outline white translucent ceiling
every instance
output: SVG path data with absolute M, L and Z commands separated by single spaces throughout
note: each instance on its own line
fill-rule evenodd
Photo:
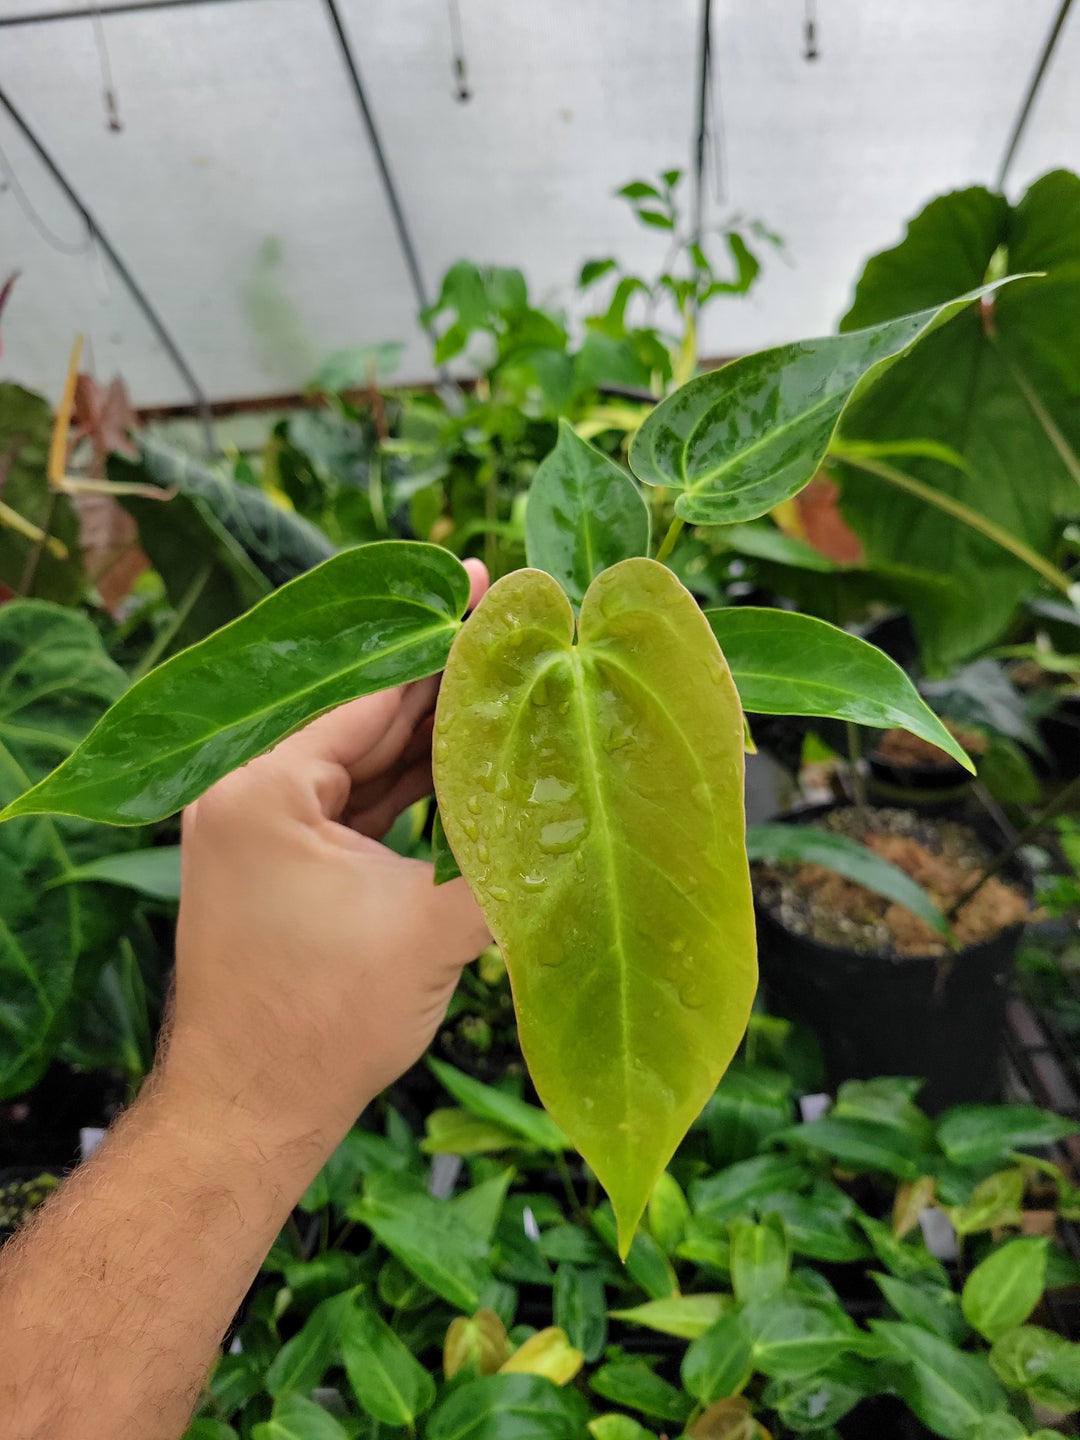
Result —
M 34 130 L 143 287 L 211 400 L 286 394 L 301 386 L 327 351 L 362 342 L 408 341 L 401 379 L 424 379 L 431 370 L 401 249 L 324 0 L 183 0 L 151 11 L 111 13 L 108 0 L 73 18 L 0 28 L 0 87 Z M 647 271 L 660 264 L 666 237 L 637 227 L 612 192 L 627 179 L 690 163 L 701 0 L 459 0 L 471 99 L 455 100 L 449 0 L 338 0 L 429 290 L 458 257 L 521 265 L 536 296 L 563 304 L 582 259 L 614 253 Z M 935 192 L 991 181 L 1060 0 L 816 0 L 820 59 L 803 59 L 805 0 L 714 0 L 714 94 L 725 195 L 709 199 L 711 217 L 758 216 L 786 239 L 788 259 L 772 258 L 753 298 L 716 307 L 705 331 L 704 352 L 724 355 L 834 327 L 865 255 L 898 239 L 904 220 Z M 23 271 L 1 323 L 4 374 L 56 394 L 73 332 L 84 330 L 97 374 L 123 373 L 138 404 L 189 403 L 190 391 L 99 251 L 71 254 L 86 238 L 79 217 L 2 109 L 0 142 L 11 176 L 0 192 L 0 275 Z M 1010 176 L 1010 192 L 1053 166 L 1080 168 L 1080 13 L 1067 24 Z M 82 0 L 0 0 L 0 19 L 82 9 Z M 110 65 L 122 130 L 106 127 L 102 56 Z

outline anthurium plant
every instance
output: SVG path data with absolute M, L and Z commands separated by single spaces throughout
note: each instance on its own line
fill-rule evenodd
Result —
M 27 790 L 14 770 L 8 778 L 5 839 L 49 814 L 134 827 L 166 818 L 231 770 L 337 703 L 446 670 L 434 731 L 434 768 L 442 831 L 507 958 L 523 1049 L 538 1092 L 556 1126 L 581 1153 L 610 1195 L 623 1256 L 666 1163 L 726 1069 L 745 1027 L 755 989 L 754 931 L 742 800 L 744 712 L 826 716 L 876 727 L 904 726 L 971 767 L 967 757 L 896 665 L 866 643 L 817 619 L 768 609 L 702 612 L 665 563 L 685 526 L 733 526 L 760 517 L 797 493 L 817 472 L 847 405 L 920 341 L 996 287 L 990 284 L 942 305 L 859 331 L 767 350 L 691 380 L 654 408 L 633 438 L 629 474 L 563 424 L 529 497 L 526 526 L 528 567 L 500 578 L 467 620 L 468 575 L 455 555 L 430 543 L 386 540 L 341 552 L 266 597 L 240 618 L 151 671 L 124 693 L 64 761 Z M 640 481 L 670 504 L 670 525 L 654 551 Z

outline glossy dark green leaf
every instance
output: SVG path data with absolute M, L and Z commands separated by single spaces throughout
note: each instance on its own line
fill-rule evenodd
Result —
M 709 1144 L 709 1158 L 717 1169 L 754 1156 L 771 1134 L 786 1127 L 793 1120 L 792 1079 L 782 1072 L 737 1064 L 726 1073 L 706 1107 L 702 1118 Z
M 167 901 L 178 901 L 180 896 L 180 846 L 155 847 L 105 855 L 73 869 L 63 878 L 62 883 L 90 881 L 128 888 L 151 898 Z
M 744 1323 L 741 1308 L 732 1308 L 690 1344 L 682 1361 L 681 1376 L 684 1387 L 699 1403 L 706 1405 L 739 1392 L 749 1379 L 753 1369 L 752 1339 Z
M 743 1212 L 762 1196 L 786 1189 L 800 1189 L 812 1178 L 813 1172 L 802 1158 L 790 1155 L 764 1154 L 738 1163 L 694 1183 L 691 1187 L 690 1198 L 694 1211 L 718 1220 L 727 1220 Z
M 945 751 L 974 774 L 974 766 L 961 746 L 921 698 L 905 672 L 882 651 L 851 634 L 814 617 L 780 609 L 733 606 L 705 612 L 730 668 L 744 709 L 752 713 L 832 717 L 882 729 L 901 727 Z
M 436 1200 L 411 1182 L 386 1172 L 367 1177 L 363 1197 L 348 1206 L 349 1217 L 369 1227 L 378 1240 L 426 1285 L 456 1308 L 472 1315 L 480 1306 L 480 1298 L 493 1279 L 486 1264 L 487 1244 L 467 1226 L 463 1225 L 449 1202 Z
M 878 1390 L 873 1377 L 864 1375 L 853 1362 L 846 1366 L 840 1360 L 820 1373 L 791 1380 L 774 1380 L 769 1382 L 762 1395 L 762 1404 L 776 1412 L 788 1428 L 798 1433 L 816 1433 L 828 1430 L 853 1409 L 860 1400 Z
M 442 1061 L 429 1056 L 428 1065 L 445 1089 L 462 1105 L 478 1118 L 502 1127 L 521 1139 L 541 1149 L 556 1153 L 568 1148 L 566 1139 L 545 1112 L 505 1091 L 485 1084 Z
M 429 1112 L 425 1118 L 425 1137 L 419 1147 L 427 1155 L 443 1154 L 470 1155 L 491 1153 L 521 1147 L 525 1144 L 518 1135 L 500 1126 L 481 1119 L 462 1108 L 439 1108 Z
M 340 1332 L 341 1353 L 354 1396 L 366 1412 L 377 1420 L 393 1427 L 412 1427 L 417 1417 L 427 1411 L 435 1401 L 435 1381 L 384 1320 L 366 1305 L 355 1305 L 346 1316 Z
M 610 1361 L 590 1376 L 589 1383 L 594 1392 L 615 1403 L 654 1418 L 678 1424 L 685 1421 L 693 1407 L 690 1399 L 670 1383 L 654 1373 L 644 1361 L 627 1359 Z
M 942 305 L 846 335 L 797 342 L 745 357 L 691 380 L 653 410 L 635 436 L 630 449 L 630 466 L 643 482 L 676 491 L 675 511 L 683 520 L 698 524 L 729 524 L 756 519 L 801 490 L 820 467 L 844 409 L 860 381 L 882 374 L 899 356 L 995 286 L 983 286 Z
M 856 840 L 809 825 L 778 823 L 767 823 L 748 827 L 746 838 L 747 852 L 752 863 L 812 863 L 824 866 L 852 881 L 907 908 L 943 934 L 948 932 L 948 923 L 921 886 L 903 871 Z
M 682 1239 L 690 1212 L 688 1203 L 681 1187 L 670 1172 L 665 1171 L 658 1179 L 650 1196 L 647 1209 L 649 1232 L 664 1254 L 669 1255 L 674 1253 Z
M 895 1322 L 876 1321 L 872 1325 L 874 1333 L 884 1338 L 899 1363 L 895 1384 L 899 1393 L 917 1417 L 933 1431 L 949 1440 L 967 1440 L 975 1426 L 988 1415 L 1007 1408 L 1007 1397 L 994 1375 L 985 1356 L 966 1353 L 918 1326 Z
M 870 1249 L 851 1221 L 856 1206 L 837 1186 L 818 1181 L 807 1195 L 781 1191 L 763 1197 L 757 1202 L 761 1213 L 775 1215 L 782 1219 L 791 1247 L 795 1253 L 823 1261 L 844 1262 L 865 1258 Z
M 840 1118 L 862 1119 L 887 1124 L 908 1132 L 925 1145 L 932 1144 L 933 1127 L 928 1118 L 913 1102 L 926 1083 L 919 1079 L 895 1076 L 883 1076 L 868 1080 L 848 1080 L 838 1087 L 836 1101 L 831 1113 Z
M 738 1301 L 765 1300 L 779 1292 L 787 1282 L 791 1266 L 791 1252 L 783 1221 L 774 1213 L 770 1213 L 758 1224 L 746 1216 L 734 1218 L 730 1230 L 730 1265 L 733 1290 Z
M 904 1281 L 895 1276 L 872 1272 L 872 1277 L 888 1303 L 902 1320 L 919 1326 L 942 1339 L 957 1345 L 962 1343 L 968 1331 L 958 1298 L 953 1290 L 932 1282 Z
M 1030 1236 L 1013 1239 L 994 1250 L 975 1267 L 965 1281 L 961 1297 L 963 1313 L 970 1324 L 991 1342 L 1026 1320 L 1041 1298 L 1045 1281 L 1048 1241 L 1043 1237 Z
M 662 1333 L 693 1341 L 710 1328 L 733 1303 L 732 1297 L 718 1293 L 695 1293 L 687 1295 L 673 1295 L 663 1299 L 649 1301 L 630 1309 L 611 1312 L 612 1317 Z
M 183 1440 L 239 1440 L 238 1432 L 229 1425 L 219 1420 L 208 1418 L 194 1420 L 183 1436 Z
M 903 1180 L 915 1180 L 922 1172 L 923 1145 L 919 1139 L 893 1127 L 879 1122 L 825 1116 L 820 1119 L 792 1127 L 775 1138 L 793 1146 L 830 1155 L 843 1169 L 861 1171 L 883 1171 Z
M 557 446 L 538 467 L 529 490 L 525 527 L 527 564 L 547 572 L 559 582 L 575 606 L 580 606 L 593 579 L 603 570 L 624 559 L 648 554 L 650 530 L 649 510 L 633 479 L 609 458 L 575 433 L 568 421 L 560 419 Z
M 625 1261 L 626 1270 L 632 1279 L 653 1299 L 662 1299 L 678 1293 L 677 1278 L 670 1262 L 651 1235 L 640 1230 L 634 1237 Z M 615 1217 L 610 1206 L 604 1203 L 592 1215 L 594 1229 L 614 1255 L 618 1253 L 618 1235 Z
M 490 1245 L 502 1211 L 509 1187 L 515 1173 L 513 1169 L 506 1168 L 453 1197 L 447 1202 L 458 1225 L 462 1226 L 485 1245 Z
M 596 1361 L 603 1351 L 607 1337 L 607 1315 L 604 1283 L 599 1270 L 563 1263 L 557 1269 L 553 1294 L 553 1309 L 554 1323 L 564 1331 L 571 1345 L 582 1353 L 588 1363 Z
M 786 533 L 770 522 L 763 521 L 727 526 L 722 533 L 722 541 L 733 551 L 775 564 L 823 573 L 831 573 L 846 568 L 831 560 L 806 542 Z
M 956 1164 L 974 1168 L 1006 1160 L 1012 1151 L 1035 1149 L 1054 1143 L 1080 1130 L 1078 1123 L 1031 1106 L 995 1106 L 965 1105 L 955 1107 L 943 1116 L 937 1126 L 938 1139 L 948 1158 Z
M 327 1411 L 305 1396 L 295 1392 L 287 1392 L 276 1401 L 271 1419 L 252 1428 L 252 1440 L 348 1440 L 349 1432 Z
M 790 1378 L 812 1373 L 851 1349 L 859 1331 L 838 1307 L 835 1313 L 784 1295 L 751 1302 L 742 1309 L 743 1321 L 752 1343 L 753 1367 L 772 1378 Z
M 931 1255 L 922 1240 L 920 1233 L 918 1238 L 897 1239 L 892 1233 L 890 1226 L 857 1210 L 854 1218 L 866 1235 L 879 1261 L 892 1273 L 903 1279 L 930 1279 L 943 1286 L 949 1285 L 949 1278 L 941 1262 Z
M 278 1396 L 287 1391 L 295 1391 L 306 1395 L 319 1384 L 329 1367 L 336 1361 L 342 1329 L 356 1302 L 356 1292 L 346 1291 L 319 1302 L 298 1333 L 285 1343 L 274 1359 L 266 1373 L 265 1386 L 270 1395 Z
M 345 701 L 436 672 L 442 667 L 468 601 L 469 577 L 455 556 L 434 546 L 410 542 L 385 542 L 346 551 L 275 592 L 254 609 L 200 644 L 166 662 L 126 692 L 61 768 L 2 812 L 4 816 L 59 812 L 122 825 L 161 819 L 187 804 L 223 775 L 262 752 L 313 717 Z
M 482 600 L 453 648 L 440 692 L 434 740 L 436 783 L 446 834 L 508 964 L 525 1058 L 545 1108 L 589 1163 L 614 1201 L 624 1253 L 659 1173 L 718 1081 L 742 1036 L 756 983 L 752 905 L 742 833 L 742 711 L 716 642 L 693 599 L 663 565 L 633 558 L 602 572 L 586 595 L 576 633 L 570 601 L 550 577 L 536 570 L 519 571 L 500 580 Z
M 560 1387 L 544 1377 L 525 1374 L 507 1374 L 484 1377 L 469 1381 L 447 1392 L 429 1418 L 425 1430 L 425 1440 L 588 1440 L 587 1422 L 589 1413 L 586 1403 L 572 1386 Z
M 112 954 L 130 909 L 124 898 L 99 886 L 56 883 L 73 870 L 117 849 L 116 833 L 97 825 L 31 817 L 0 828 L 0 1095 L 17 1093 L 35 1083 L 54 1052 L 73 1004 L 90 991 L 105 960 Z M 81 613 L 42 601 L 12 601 L 0 607 L 0 804 L 11 800 L 65 759 L 126 685 L 125 675 L 109 658 L 92 623 Z
M 1076 483 L 1026 394 L 1025 387 L 1075 453 L 1080 453 L 1080 381 L 1071 347 L 1060 342 L 1080 325 L 1080 178 L 1059 169 L 1039 178 L 1016 204 L 980 187 L 953 191 L 934 200 L 910 222 L 901 243 L 871 258 L 857 286 L 853 307 L 840 324 L 845 329 L 875 324 L 914 308 L 935 304 L 982 280 L 999 247 L 1006 247 L 1010 269 L 1045 273 L 1045 277 L 1015 282 L 995 295 L 987 315 L 974 308 L 940 331 L 887 373 L 843 417 L 844 438 L 875 442 L 938 441 L 960 452 L 965 468 L 933 459 L 904 459 L 898 468 L 973 508 L 1046 556 L 1053 556 L 1062 515 L 1075 513 Z M 896 598 L 912 616 L 928 669 L 942 669 L 982 649 L 1004 631 L 1019 601 L 1039 584 L 1033 571 L 990 541 L 922 501 L 851 467 L 843 467 L 843 513 L 860 537 L 869 566 L 897 565 Z M 902 568 L 956 577 L 964 594 L 963 606 L 942 608 L 922 584 L 904 584 Z

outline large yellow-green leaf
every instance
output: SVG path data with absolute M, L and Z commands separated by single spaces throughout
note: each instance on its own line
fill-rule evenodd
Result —
M 508 963 L 524 1053 L 539 1094 L 552 1117 L 588 1160 L 613 1200 L 624 1256 L 655 1181 L 722 1074 L 744 1030 L 757 979 L 752 904 L 744 847 L 742 717 L 735 686 L 708 624 L 690 596 L 666 568 L 646 559 L 629 559 L 600 574 L 585 595 L 577 630 L 568 598 L 552 578 L 534 569 L 515 572 L 493 586 L 459 636 L 446 667 L 434 729 L 436 782 L 446 834 Z
M 847 334 L 792 343 L 745 357 L 691 380 L 654 409 L 637 432 L 630 449 L 630 466 L 642 481 L 674 490 L 676 516 L 695 524 L 728 524 L 756 519 L 803 488 L 820 466 L 846 404 L 870 377 L 879 375 L 918 342 L 995 286 L 989 284 L 930 308 Z
M 394 540 L 347 550 L 276 591 L 245 615 L 158 667 L 124 694 L 60 768 L 8 806 L 0 817 L 56 812 L 123 825 L 160 820 L 187 804 L 223 775 L 262 752 L 317 715 L 348 700 L 440 671 L 470 595 L 468 575 L 454 555 L 433 545 Z

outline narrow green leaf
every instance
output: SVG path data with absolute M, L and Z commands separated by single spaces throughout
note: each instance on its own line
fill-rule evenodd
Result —
M 997 1171 L 979 1182 L 966 1203 L 948 1208 L 949 1218 L 958 1234 L 962 1236 L 1007 1225 L 1021 1225 L 1023 1198 L 1026 1181 L 1023 1169 L 1017 1166 L 1003 1171 Z
M 502 578 L 485 596 L 455 643 L 440 692 L 434 743 L 436 782 L 446 833 L 506 960 L 513 984 L 521 1042 L 535 1085 L 551 1117 L 577 1146 L 613 1199 L 624 1253 L 658 1175 L 720 1078 L 743 1033 L 756 982 L 752 905 L 742 836 L 742 720 L 736 694 L 714 638 L 693 599 L 664 566 L 633 558 L 602 572 L 585 597 L 576 634 L 570 601 L 549 576 L 527 569 Z
M 652 411 L 631 443 L 630 466 L 643 482 L 676 490 L 675 514 L 695 524 L 728 524 L 755 519 L 798 492 L 814 475 L 825 456 L 842 413 L 853 394 L 882 373 L 920 339 L 1005 281 L 977 288 L 948 303 L 862 330 L 786 345 L 745 357 L 690 381 Z
M 645 1362 L 638 1360 L 616 1360 L 604 1365 L 590 1377 L 589 1384 L 595 1393 L 613 1402 L 654 1418 L 673 1422 L 677 1424 L 684 1422 L 693 1408 L 690 1399 L 670 1383 L 654 1373 Z
M 542 1376 L 512 1373 L 488 1376 L 469 1381 L 446 1392 L 426 1423 L 425 1440 L 589 1440 L 587 1426 L 589 1410 L 582 1396 L 571 1386 L 560 1387 Z
M 732 1223 L 730 1265 L 733 1289 L 737 1300 L 744 1302 L 767 1299 L 779 1292 L 787 1282 L 791 1266 L 791 1251 L 783 1222 L 777 1214 L 769 1214 L 759 1224 L 746 1217 L 737 1217 Z
M 895 1276 L 872 1272 L 871 1277 L 878 1286 L 887 1302 L 902 1320 L 918 1326 L 939 1337 L 956 1345 L 961 1345 L 968 1332 L 957 1295 L 952 1290 L 932 1282 L 904 1281 Z
M 77 866 L 58 879 L 54 884 L 67 884 L 83 881 L 91 881 L 129 888 L 149 897 L 165 901 L 178 901 L 180 896 L 180 845 L 156 847 L 103 856 L 86 864 Z
M 328 1298 L 317 1305 L 299 1332 L 278 1351 L 266 1372 L 265 1385 L 270 1395 L 277 1396 L 287 1391 L 296 1391 L 306 1394 L 319 1384 L 329 1367 L 336 1359 L 340 1335 L 347 1316 L 355 1305 L 356 1291 L 347 1291 Z
M 601 571 L 622 560 L 648 554 L 650 531 L 649 508 L 631 476 L 595 447 L 579 437 L 566 419 L 560 419 L 557 446 L 540 464 L 530 486 L 525 524 L 527 564 L 547 572 L 561 584 L 575 606 L 580 606 L 590 584 Z
M 255 1425 L 252 1430 L 252 1440 L 348 1440 L 348 1433 L 338 1421 L 324 1409 L 308 1398 L 296 1392 L 287 1392 L 275 1402 L 272 1418 L 267 1422 Z
M 670 1262 L 653 1238 L 643 1231 L 635 1234 L 625 1261 L 626 1270 L 632 1279 L 653 1299 L 662 1299 L 678 1293 L 677 1278 Z M 615 1218 L 610 1206 L 604 1203 L 593 1213 L 592 1220 L 595 1231 L 613 1253 L 618 1253 L 618 1236 Z
M 813 1121 L 797 1125 L 772 1137 L 789 1145 L 829 1155 L 844 1168 L 859 1171 L 883 1171 L 903 1180 L 915 1180 L 922 1172 L 923 1147 L 920 1139 L 894 1127 L 877 1122 L 849 1119 L 829 1115 Z
M 435 1381 L 382 1318 L 365 1305 L 353 1306 L 345 1319 L 340 1334 L 343 1362 L 355 1397 L 365 1411 L 377 1420 L 394 1427 L 412 1427 L 417 1417 L 429 1409 L 436 1399 Z
M 465 1109 L 441 1108 L 430 1112 L 425 1119 L 425 1137 L 419 1148 L 426 1154 L 446 1154 L 467 1155 L 491 1153 L 510 1148 L 521 1148 L 523 1142 L 520 1136 L 500 1126 L 478 1118 Z
M 651 1330 L 689 1340 L 694 1340 L 712 1326 L 733 1302 L 730 1296 L 717 1293 L 698 1293 L 689 1295 L 673 1295 L 663 1299 L 649 1301 L 630 1309 L 611 1312 L 612 1317 Z
M 457 1308 L 472 1315 L 480 1306 L 480 1298 L 494 1278 L 485 1263 L 488 1246 L 467 1226 L 463 1225 L 448 1202 L 435 1200 L 414 1184 L 389 1172 L 367 1176 L 363 1198 L 349 1205 L 347 1215 L 369 1227 L 381 1243 L 427 1286 Z
M 985 1356 L 961 1352 L 949 1343 L 917 1326 L 896 1322 L 872 1321 L 873 1333 L 884 1338 L 893 1354 L 901 1362 L 896 1381 L 897 1390 L 916 1416 L 933 1431 L 949 1440 L 967 1440 L 976 1425 L 993 1413 L 1007 1408 L 1007 1397 L 994 1375 Z
M 826 867 L 854 882 L 905 907 L 945 936 L 949 934 L 948 923 L 922 887 L 902 870 L 855 840 L 808 825 L 771 823 L 748 827 L 746 835 L 747 853 L 752 863 L 815 863 Z
M 843 1262 L 866 1258 L 870 1249 L 851 1222 L 856 1208 L 846 1194 L 828 1182 L 816 1182 L 809 1194 L 803 1195 L 782 1191 L 762 1197 L 757 1203 L 761 1213 L 779 1216 L 782 1221 L 793 1251 L 798 1254 L 825 1261 Z
M 939 1141 L 949 1159 L 958 1165 L 975 1168 L 1007 1160 L 1013 1150 L 1037 1149 L 1056 1142 L 1080 1130 L 1080 1124 L 1032 1106 L 998 1106 L 964 1105 L 949 1110 L 938 1123 L 937 1132 Z
M 515 1171 L 507 1168 L 454 1197 L 447 1202 L 452 1212 L 454 1221 L 467 1230 L 485 1245 L 490 1245 Z
M 812 616 L 777 609 L 734 606 L 705 612 L 732 672 L 744 709 L 752 713 L 831 717 L 883 729 L 901 727 L 945 751 L 973 774 L 976 769 L 967 754 L 919 695 L 906 673 L 880 650 L 861 639 Z
M 742 1308 L 743 1321 L 752 1343 L 753 1367 L 772 1378 L 790 1378 L 812 1373 L 851 1349 L 860 1332 L 838 1307 L 835 1313 L 795 1298 L 774 1297 L 754 1301 Z
M 587 1426 L 593 1440 L 654 1440 L 653 1432 L 647 1430 L 629 1416 L 615 1412 L 593 1418 Z
M 719 536 L 725 544 L 736 552 L 774 563 L 824 573 L 832 573 L 847 568 L 830 559 L 801 539 L 787 534 L 770 522 L 763 521 L 726 526 Z
M 760 1198 L 786 1189 L 797 1190 L 806 1186 L 814 1173 L 803 1158 L 782 1154 L 764 1154 L 729 1166 L 692 1184 L 689 1197 L 695 1213 L 721 1221 L 730 1219 L 743 1212 Z
M 683 1237 L 690 1210 L 682 1189 L 670 1172 L 665 1171 L 658 1179 L 650 1196 L 647 1209 L 649 1230 L 661 1250 L 667 1255 L 673 1254 Z
M 1048 1241 L 1043 1237 L 1023 1237 L 1010 1240 L 993 1251 L 975 1267 L 965 1282 L 961 1298 L 963 1313 L 969 1323 L 991 1342 L 1026 1320 L 1042 1296 L 1046 1272 Z
M 684 1387 L 699 1403 L 706 1405 L 739 1392 L 749 1379 L 753 1369 L 753 1353 L 751 1337 L 745 1325 L 741 1308 L 731 1308 L 707 1330 L 691 1343 L 682 1361 L 681 1376 Z
M 602 1354 L 607 1338 L 607 1316 L 604 1282 L 598 1269 L 588 1269 L 565 1263 L 558 1266 L 556 1274 L 553 1295 L 554 1324 L 564 1331 L 571 1345 L 584 1354 L 586 1362 L 592 1363 Z
M 435 885 L 442 885 L 460 876 L 461 872 L 446 837 L 440 811 L 436 808 L 433 820 L 431 843 Z
M 495 1087 L 486 1085 L 445 1062 L 429 1057 L 428 1066 L 446 1090 L 463 1106 L 478 1118 L 499 1126 L 540 1149 L 555 1153 L 565 1150 L 568 1142 L 545 1111 Z
M 125 825 L 163 819 L 194 799 L 224 774 L 264 751 L 315 716 L 347 700 L 441 670 L 469 598 L 469 577 L 459 561 L 444 549 L 416 542 L 392 541 L 347 550 L 279 589 L 242 617 L 156 669 L 123 695 L 74 753 L 53 774 L 8 806 L 0 818 L 37 813 L 60 813 Z

